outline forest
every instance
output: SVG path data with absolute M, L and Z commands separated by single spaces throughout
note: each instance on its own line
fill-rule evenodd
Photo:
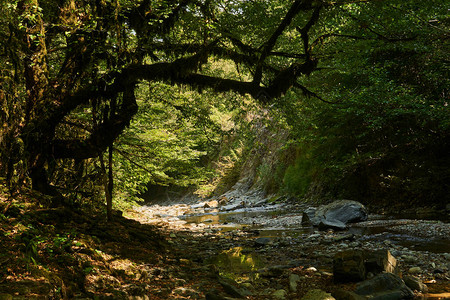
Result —
M 11 0 L 0 2 L 0 214 L 0 295 L 21 279 L 43 277 L 49 279 L 48 290 L 34 294 L 67 299 L 77 294 L 90 297 L 127 297 L 102 290 L 92 291 L 77 282 L 79 272 L 86 279 L 97 265 L 63 256 L 81 249 L 104 264 L 108 251 L 95 252 L 95 245 L 111 243 L 132 244 L 136 249 L 118 253 L 120 257 L 135 258 L 144 247 L 154 259 L 172 245 L 165 240 L 173 234 L 123 217 L 138 214 L 133 209 L 150 201 L 157 201 L 162 190 L 173 198 L 189 197 L 202 201 L 218 198 L 242 180 L 273 202 L 288 201 L 297 205 L 321 205 L 336 199 L 355 199 L 376 212 L 393 212 L 407 209 L 449 213 L 450 168 L 449 51 L 450 21 L 446 0 L 248 0 Z M 201 291 L 197 296 L 178 294 L 174 299 L 221 299 Z M 57 267 L 56 260 L 63 260 L 70 271 Z M 155 294 L 149 299 L 168 299 L 166 294 Z M 27 295 L 22 286 L 14 295 Z

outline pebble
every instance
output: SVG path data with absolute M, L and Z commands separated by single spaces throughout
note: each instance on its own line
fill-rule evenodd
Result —
M 419 267 L 411 267 L 408 271 L 408 273 L 412 274 L 416 274 L 421 272 L 423 270 Z
M 403 255 L 405 256 L 402 256 L 403 260 L 407 263 L 415 263 L 417 261 L 416 257 L 407 255 Z
M 322 235 L 318 233 L 316 234 L 312 234 L 307 237 L 309 239 L 315 239 L 321 236 Z

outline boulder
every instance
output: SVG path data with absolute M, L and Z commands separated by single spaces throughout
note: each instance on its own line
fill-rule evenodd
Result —
M 376 274 L 385 272 L 392 273 L 397 273 L 397 261 L 388 250 L 367 251 L 357 250 L 347 250 L 335 254 L 333 261 L 333 273 L 335 282 L 345 282 L 360 281 L 366 279 L 368 273 Z
M 338 200 L 326 205 L 323 205 L 316 209 L 314 208 L 308 208 L 303 212 L 302 221 L 302 225 L 309 226 L 319 226 L 320 229 L 326 229 L 331 228 L 340 230 L 345 229 L 345 225 L 356 222 L 365 221 L 368 216 L 366 208 L 360 202 L 349 200 Z
M 315 218 L 315 213 L 317 209 L 312 207 L 310 207 L 303 211 L 301 224 L 305 226 L 318 226 L 320 220 Z
M 340 221 L 345 224 L 359 222 L 367 220 L 368 216 L 366 208 L 360 203 L 356 201 L 348 200 L 338 200 L 326 205 L 319 207 L 315 213 L 315 217 L 323 218 L 329 220 L 336 220 Z
M 366 297 L 372 300 L 390 300 L 411 299 L 415 296 L 411 289 L 407 287 L 401 278 L 394 274 L 390 273 L 382 273 L 368 280 L 358 283 L 356 287 L 355 293 Z
M 403 279 L 405 283 L 411 290 L 415 290 L 420 292 L 424 292 L 424 293 L 428 292 L 428 287 L 418 278 L 417 277 L 408 275 L 409 276 L 405 276 Z
M 351 250 L 347 251 L 339 252 L 334 256 L 333 263 L 333 278 L 335 282 L 345 282 L 360 281 L 365 279 L 366 275 L 366 271 L 364 263 L 364 254 L 362 250 Z
M 347 225 L 342 222 L 338 220 L 333 220 L 323 219 L 319 222 L 318 226 L 319 230 L 333 229 L 334 230 L 343 230 L 347 229 Z
M 375 251 L 370 251 L 365 253 L 365 258 L 364 262 L 367 273 L 372 272 L 370 273 L 376 274 L 384 272 L 393 273 L 397 273 L 397 265 L 398 267 L 397 259 L 393 256 L 391 254 L 389 250 L 379 250 Z
M 226 293 L 234 297 L 239 298 L 245 298 L 253 294 L 251 291 L 244 287 L 236 287 L 237 283 L 233 280 L 221 277 L 218 281 L 221 285 Z

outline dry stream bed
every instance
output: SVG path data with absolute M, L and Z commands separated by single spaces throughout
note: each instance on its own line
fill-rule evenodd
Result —
M 306 206 L 287 204 L 270 204 L 264 201 L 225 203 L 221 205 L 220 201 L 213 200 L 194 204 L 173 204 L 144 206 L 137 208 L 139 222 L 161 226 L 168 231 L 170 242 L 184 262 L 195 262 L 213 270 L 221 277 L 234 280 L 246 291 L 244 295 L 251 299 L 299 299 L 310 290 L 317 288 L 329 292 L 339 288 L 350 290 L 355 287 L 350 284 L 342 285 L 334 284 L 332 276 L 334 254 L 349 249 L 375 250 L 386 249 L 399 261 L 401 274 L 416 276 L 429 287 L 427 293 L 416 292 L 416 298 L 433 299 L 445 299 L 450 297 L 450 224 L 444 221 L 397 218 L 380 215 L 370 215 L 367 221 L 354 224 L 344 231 L 320 231 L 316 228 L 301 226 L 302 213 Z M 296 277 L 296 288 L 292 287 L 292 277 Z

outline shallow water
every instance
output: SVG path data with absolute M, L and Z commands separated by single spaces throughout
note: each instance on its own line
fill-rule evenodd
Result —
M 297 237 L 301 235 L 314 233 L 317 229 L 312 227 L 301 226 L 299 222 L 289 225 L 282 224 L 284 219 L 295 218 L 301 221 L 301 213 L 293 213 L 289 210 L 272 208 L 264 208 L 244 209 L 228 212 L 220 212 L 216 210 L 209 213 L 188 215 L 179 217 L 189 223 L 204 223 L 223 231 L 227 231 L 245 228 L 257 232 L 259 237 Z M 361 226 L 351 226 L 347 232 L 360 237 L 360 241 L 389 241 L 395 244 L 415 250 L 420 251 L 427 251 L 435 253 L 450 253 L 450 237 L 444 238 L 422 238 L 408 232 L 398 232 L 398 230 L 392 230 L 392 225 L 407 223 L 411 223 L 412 220 L 403 219 L 399 218 L 397 224 L 394 218 L 390 217 L 375 215 L 370 218 L 374 222 L 367 222 L 367 225 Z M 386 226 L 380 226 L 384 218 L 387 224 Z

